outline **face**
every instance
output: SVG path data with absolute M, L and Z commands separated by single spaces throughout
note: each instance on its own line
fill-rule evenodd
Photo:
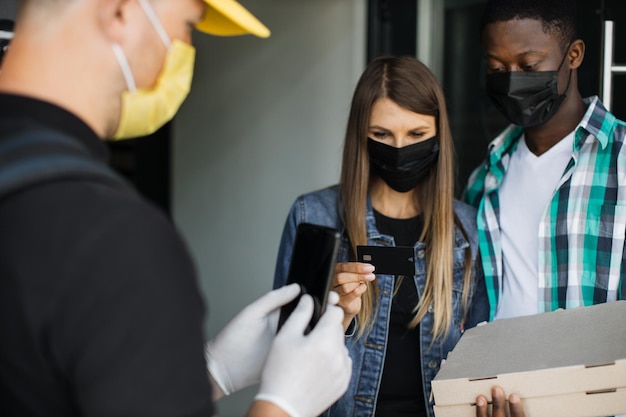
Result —
M 376 101 L 372 108 L 370 116 L 370 123 L 368 131 L 368 136 L 374 140 L 399 148 L 423 141 L 436 135 L 437 131 L 436 126 L 436 121 L 434 116 L 415 113 L 400 106 L 388 98 L 381 98 Z
M 190 44 L 192 43 L 191 34 L 196 24 L 203 18 L 206 7 L 206 3 L 201 0 L 152 0 L 152 5 L 162 25 L 163 25 L 171 40 L 177 39 Z
M 136 6 L 133 15 L 138 33 L 134 48 L 136 52 L 128 57 L 131 62 L 131 66 L 138 88 L 144 88 L 151 87 L 156 81 L 164 61 L 167 48 L 141 6 L 139 0 L 135 0 Z M 206 4 L 201 0 L 149 0 L 150 5 L 171 41 L 178 40 L 191 44 L 193 27 L 200 21 L 204 14 Z
M 561 49 L 559 41 L 556 37 L 544 32 L 541 21 L 533 19 L 515 19 L 508 21 L 491 23 L 486 26 L 483 33 L 483 46 L 486 56 L 488 73 L 524 71 L 524 72 L 545 71 L 556 71 L 564 58 L 564 53 Z M 567 60 L 563 65 L 563 69 L 559 75 L 559 85 L 566 85 L 569 67 Z

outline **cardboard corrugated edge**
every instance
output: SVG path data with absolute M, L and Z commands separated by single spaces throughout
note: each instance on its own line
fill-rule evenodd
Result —
M 612 364 L 596 365 L 589 367 L 582 365 L 503 374 L 485 378 L 476 379 L 462 378 L 442 380 L 435 380 L 431 382 L 435 406 L 465 405 L 473 404 L 477 396 L 481 394 L 489 398 L 491 389 L 495 384 L 502 387 L 506 393 L 514 393 L 523 398 L 528 398 L 561 395 L 626 387 L 626 359 L 621 359 Z
M 626 413 L 626 387 L 607 392 L 582 392 L 551 396 L 527 398 L 522 398 L 522 403 L 524 407 L 525 415 L 535 417 L 590 417 L 611 416 Z M 443 406 L 434 406 L 435 417 L 476 417 L 476 404 L 471 404 L 463 404 Z

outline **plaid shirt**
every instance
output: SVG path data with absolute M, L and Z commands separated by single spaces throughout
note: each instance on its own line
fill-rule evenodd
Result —
M 626 285 L 623 278 L 626 274 L 626 262 L 623 264 L 626 232 L 626 151 L 624 147 L 626 124 L 607 111 L 597 97 L 585 99 L 588 108 L 583 118 L 576 128 L 572 156 L 559 182 L 556 190 L 540 222 L 538 230 L 538 280 L 539 312 L 552 311 L 559 308 L 568 308 L 626 299 Z M 523 131 L 522 127 L 511 125 L 491 143 L 485 164 L 474 170 L 465 193 L 465 200 L 478 209 L 479 244 L 491 308 L 490 319 L 494 318 L 497 305 L 502 289 L 503 264 L 499 220 L 499 204 L 498 189 L 506 173 L 511 155 L 515 150 Z

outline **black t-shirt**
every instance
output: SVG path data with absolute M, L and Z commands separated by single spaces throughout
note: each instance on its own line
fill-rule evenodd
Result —
M 414 316 L 413 310 L 418 302 L 418 294 L 412 277 L 403 277 L 401 281 L 396 276 L 396 283 L 401 282 L 393 297 L 383 372 L 377 400 L 376 416 L 385 417 L 413 417 L 426 416 L 426 410 L 421 369 L 420 326 L 410 329 L 406 327 Z M 396 219 L 387 217 L 374 210 L 377 227 L 381 233 L 393 236 L 397 246 L 414 246 L 418 239 L 423 228 L 423 220 L 421 216 L 407 219 Z
M 168 219 L 129 188 L 82 180 L 62 180 L 31 187 L 0 200 L 0 416 L 212 416 L 211 393 L 204 360 L 202 326 L 204 307 L 197 285 L 195 272 L 186 248 Z M 108 156 L 106 147 L 88 126 L 70 113 L 54 105 L 24 97 L 0 94 L 0 145 L 17 130 L 36 125 L 70 134 L 89 149 L 95 161 L 104 165 Z

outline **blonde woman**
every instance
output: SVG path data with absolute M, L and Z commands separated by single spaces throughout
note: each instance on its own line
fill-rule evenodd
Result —
M 477 236 L 474 209 L 454 199 L 454 152 L 443 93 L 436 79 L 425 65 L 411 57 L 382 57 L 372 61 L 361 76 L 354 93 L 344 144 L 341 179 L 339 185 L 300 196 L 290 210 L 280 244 L 274 287 L 285 285 L 297 225 L 303 221 L 338 228 L 343 235 L 333 287 L 341 296 L 340 304 L 345 314 L 346 343 L 353 361 L 353 373 L 349 388 L 345 395 L 326 412 L 326 416 L 433 416 L 430 383 L 448 353 L 454 347 L 464 330 L 488 318 L 488 305 L 480 264 L 477 260 Z M 372 265 L 356 262 L 356 245 L 409 246 L 414 248 L 415 276 L 376 275 Z

